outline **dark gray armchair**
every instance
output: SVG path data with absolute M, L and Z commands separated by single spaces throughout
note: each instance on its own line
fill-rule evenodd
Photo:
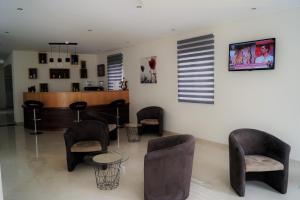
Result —
M 245 195 L 245 186 L 246 180 L 256 180 L 264 182 L 283 194 L 287 192 L 288 179 L 290 146 L 279 139 L 265 132 L 253 129 L 239 129 L 232 132 L 229 137 L 229 147 L 230 169 L 230 184 L 240 197 Z
M 146 132 L 157 132 L 159 136 L 162 136 L 163 134 L 163 109 L 159 107 L 155 106 L 152 106 L 141 109 L 138 113 L 137 111 L 137 119 L 138 123 L 142 125 L 140 129 L 139 128 L 139 133 L 140 135 Z
M 65 132 L 64 137 L 66 147 L 66 151 L 67 163 L 68 171 L 73 171 L 77 164 L 83 161 L 85 156 L 92 153 L 96 154 L 103 153 L 107 152 L 108 138 L 108 130 L 107 125 L 99 121 L 93 120 L 86 120 L 79 123 L 70 128 Z
M 150 140 L 148 144 L 148 149 L 144 159 L 144 200 L 182 200 L 186 199 L 189 195 L 190 184 L 192 172 L 194 150 L 195 144 L 195 138 L 190 135 L 174 135 L 176 136 L 171 136 Z

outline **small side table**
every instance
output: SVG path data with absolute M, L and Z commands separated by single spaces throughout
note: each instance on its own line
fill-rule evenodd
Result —
M 125 124 L 125 129 L 126 127 L 127 131 L 128 142 L 136 142 L 140 141 L 140 135 L 138 134 L 138 130 L 141 126 L 141 124 L 135 123 L 127 123 L 129 124 Z
M 120 174 L 121 164 L 129 159 L 128 155 L 122 154 L 118 152 L 110 151 L 109 152 L 101 154 L 95 155 L 89 155 L 85 157 L 86 162 L 94 167 L 97 187 L 101 190 L 111 190 L 116 188 L 119 186 Z

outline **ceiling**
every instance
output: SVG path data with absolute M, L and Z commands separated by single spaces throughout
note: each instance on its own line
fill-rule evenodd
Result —
M 287 10 L 296 7 L 300 7 L 300 0 L 143 0 L 143 8 L 136 7 L 141 0 L 25 0 L 0 0 L 0 58 L 5 56 L 14 49 L 25 50 L 35 50 L 42 51 L 49 50 L 48 42 L 62 42 L 66 41 L 79 42 L 78 51 L 82 53 L 97 53 L 114 49 L 117 49 L 141 42 L 159 38 L 174 34 L 188 32 L 218 23 L 222 23 L 244 18 Z M 17 8 L 23 8 L 23 11 L 18 11 Z M 254 6 L 257 10 L 251 10 Z

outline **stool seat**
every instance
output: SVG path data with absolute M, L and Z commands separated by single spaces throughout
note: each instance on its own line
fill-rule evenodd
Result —
M 25 101 L 24 104 L 28 109 L 33 109 L 31 110 L 36 109 L 41 109 L 43 107 L 43 103 L 39 101 L 33 100 L 27 100 L 29 101 Z
M 84 110 L 87 106 L 87 102 L 81 101 L 77 102 L 75 102 L 71 104 L 70 104 L 69 108 L 72 110 Z
M 114 108 L 123 106 L 126 102 L 124 99 L 119 99 L 112 101 L 109 105 L 110 107 L 114 107 Z

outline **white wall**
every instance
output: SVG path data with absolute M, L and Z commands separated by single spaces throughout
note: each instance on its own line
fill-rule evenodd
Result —
M 223 24 L 194 32 L 189 34 L 175 36 L 142 44 L 122 50 L 124 56 L 125 76 L 129 79 L 130 101 L 130 121 L 136 121 L 136 112 L 143 107 L 151 105 L 159 105 L 165 109 L 165 130 L 180 133 L 188 133 L 193 134 L 197 137 L 206 139 L 221 143 L 227 143 L 229 133 L 234 129 L 246 127 L 264 130 L 271 133 L 289 143 L 292 147 L 291 157 L 300 161 L 300 142 L 299 138 L 300 126 L 300 95 L 299 91 L 300 79 L 300 67 L 299 63 L 300 49 L 300 8 L 286 12 Z M 176 41 L 182 39 L 209 33 L 215 33 L 215 105 L 184 103 L 177 102 L 177 68 Z M 276 70 L 260 71 L 228 72 L 228 44 L 232 43 L 267 38 L 276 37 Z M 157 56 L 158 84 L 140 84 L 140 58 L 148 56 Z
M 91 54 L 79 54 L 79 60 L 85 60 L 88 72 L 88 79 L 80 79 L 80 65 L 70 65 L 70 63 L 65 63 L 65 62 L 58 64 L 57 62 L 45 64 L 38 64 L 38 52 L 32 51 L 13 51 L 12 55 L 13 61 L 13 75 L 14 97 L 15 119 L 16 122 L 23 122 L 23 113 L 22 109 L 23 97 L 23 92 L 27 91 L 29 86 L 36 86 L 37 91 L 39 91 L 39 83 L 48 83 L 49 91 L 71 91 L 71 84 L 74 82 L 79 82 L 82 90 L 86 84 L 86 80 L 92 80 L 94 85 L 98 85 L 99 81 L 104 81 L 106 86 L 107 82 L 105 77 L 97 77 L 98 56 Z M 49 74 L 49 68 L 70 68 L 70 79 L 50 79 Z M 28 79 L 28 68 L 38 68 L 38 79 Z M 57 55 L 53 55 L 54 59 L 57 60 Z M 64 59 L 64 53 L 60 56 Z M 48 57 L 50 55 L 48 52 Z

